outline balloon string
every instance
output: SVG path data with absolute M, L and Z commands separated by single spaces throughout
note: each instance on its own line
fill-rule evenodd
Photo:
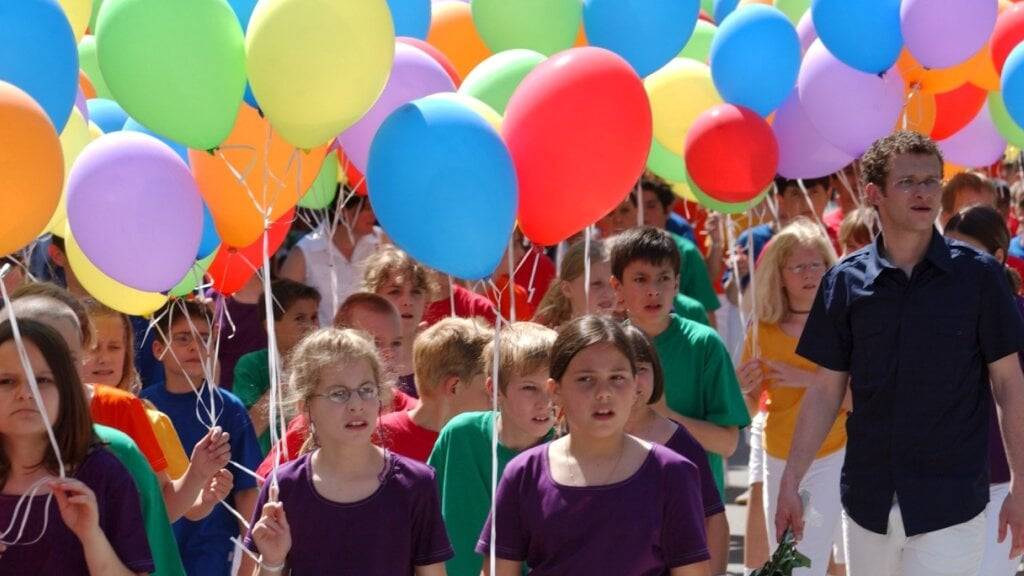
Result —
M 589 313 L 590 307 L 591 262 L 591 246 L 593 225 L 589 225 L 584 230 L 584 283 L 585 307 L 584 314 Z
M 797 179 L 797 183 L 802 194 L 803 198 L 811 213 L 817 225 L 825 236 L 827 238 L 829 238 L 828 230 L 818 215 L 817 211 L 809 197 L 809 194 L 805 185 L 802 179 Z
M 447 277 L 449 288 L 450 310 L 450 316 L 454 318 L 456 315 L 455 290 L 455 287 L 453 279 L 451 275 L 448 275 Z
M 268 356 L 270 385 L 269 392 L 269 426 L 271 445 L 276 446 L 279 440 L 278 427 L 278 410 L 281 399 L 280 390 L 280 378 L 279 351 L 276 338 L 273 293 L 271 289 L 269 255 L 269 229 L 271 225 L 268 215 L 265 220 L 265 231 L 263 235 L 263 271 L 264 310 L 268 341 Z M 277 476 L 281 461 L 281 455 L 279 450 L 274 460 L 271 476 L 271 494 L 276 497 L 271 501 L 276 501 L 277 485 Z M 284 429 L 282 416 L 282 431 Z
M 526 255 L 533 254 L 533 263 L 528 285 L 528 294 L 527 303 L 533 303 L 536 291 L 536 287 L 535 285 L 537 272 L 542 253 L 531 243 L 529 252 L 528 250 Z
M 634 196 L 637 208 L 637 226 L 641 228 L 644 224 L 644 208 L 642 194 L 641 180 L 638 180 L 636 184 Z
M 756 358 L 761 357 L 758 339 L 759 333 L 757 310 L 756 263 L 756 256 L 752 233 L 748 238 L 748 270 L 749 280 L 748 285 L 750 289 L 750 299 L 752 303 L 749 307 L 749 316 L 748 320 L 751 332 L 751 344 Z M 753 221 L 753 211 L 747 211 L 748 223 Z
M 497 522 L 496 513 L 496 495 L 498 480 L 498 433 L 499 413 L 497 407 L 498 403 L 500 351 L 501 321 L 500 316 L 496 318 L 493 344 L 492 381 L 492 435 L 491 458 L 491 497 L 490 516 L 491 514 L 489 557 L 490 561 L 490 574 L 496 574 L 496 528 Z
M 514 277 L 518 268 L 513 266 L 514 250 L 513 244 L 515 235 L 512 234 L 509 239 L 508 248 L 508 256 L 507 261 L 509 277 L 508 282 L 506 287 L 509 291 L 510 311 L 511 322 L 516 322 L 516 298 Z

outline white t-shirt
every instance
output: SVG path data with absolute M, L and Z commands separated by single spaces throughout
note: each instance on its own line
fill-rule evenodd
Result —
M 322 225 L 307 235 L 295 245 L 302 251 L 305 263 L 305 283 L 317 289 L 321 296 L 318 314 L 321 326 L 330 326 L 337 309 L 349 295 L 359 290 L 363 277 L 363 261 L 375 252 L 380 242 L 380 232 L 375 228 L 374 233 L 360 238 L 356 243 L 351 260 L 347 259 L 337 248 Z

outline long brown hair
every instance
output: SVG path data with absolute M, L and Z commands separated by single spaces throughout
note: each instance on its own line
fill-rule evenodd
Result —
M 43 323 L 28 319 L 19 319 L 18 324 L 22 340 L 36 346 L 46 361 L 52 373 L 59 397 L 58 416 L 52 426 L 64 465 L 72 471 L 82 464 L 93 445 L 97 443 L 92 420 L 81 381 L 67 344 L 57 331 Z M 47 443 L 45 455 L 36 466 L 55 474 L 59 471 L 59 463 L 51 445 Z M 11 464 L 5 451 L 0 448 L 0 486 L 5 485 L 11 470 Z M 0 323 L 0 344 L 14 340 L 13 330 L 9 321 L 5 320 Z
M 974 205 L 962 209 L 949 220 L 944 229 L 944 234 L 955 232 L 977 240 L 994 257 L 1000 248 L 1003 252 L 1003 260 L 999 263 L 1004 265 L 1008 282 L 1015 294 L 1020 291 L 1021 279 L 1015 270 L 1006 266 L 1006 259 L 1009 253 L 1009 247 L 1011 236 L 1005 220 L 995 208 L 983 205 Z

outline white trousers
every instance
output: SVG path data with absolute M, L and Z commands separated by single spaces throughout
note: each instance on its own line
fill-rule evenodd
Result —
M 985 512 L 987 518 L 986 525 L 985 545 L 980 574 L 984 576 L 1014 576 L 1017 572 L 1021 557 L 1009 559 L 1011 540 L 1009 534 L 1002 544 L 997 542 L 999 517 L 1000 510 L 1009 492 L 1009 483 L 990 485 L 990 500 Z
M 811 568 L 794 569 L 793 576 L 825 576 L 837 529 L 841 522 L 840 475 L 845 456 L 845 448 L 822 458 L 817 459 L 812 463 L 800 485 L 800 490 L 810 493 L 810 499 L 805 514 L 805 525 L 803 537 L 796 549 L 811 559 Z M 782 476 L 787 461 L 765 454 L 764 501 L 769 540 L 769 549 L 774 552 L 778 545 L 775 535 L 774 520 Z
M 898 504 L 894 504 L 890 512 L 888 524 L 888 533 L 883 535 L 872 532 L 860 526 L 844 513 L 843 520 L 847 551 L 847 568 L 849 576 L 979 576 L 986 535 L 986 521 L 984 512 L 967 522 L 929 533 L 907 537 Z

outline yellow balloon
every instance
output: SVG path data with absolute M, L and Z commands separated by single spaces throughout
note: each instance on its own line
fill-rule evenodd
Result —
M 88 126 L 89 131 L 92 138 L 94 139 L 98 138 L 103 135 L 102 129 L 94 122 L 90 120 Z
M 168 297 L 162 294 L 141 291 L 122 285 L 104 274 L 91 263 L 81 250 L 71 233 L 70 226 L 65 227 L 65 249 L 71 268 L 81 285 L 92 296 L 109 307 L 129 315 L 144 316 L 152 314 L 167 302 Z
M 70 23 L 75 36 L 76 43 L 81 40 L 89 24 L 93 6 L 93 0 L 59 0 L 60 3 Z
M 59 236 L 63 236 L 66 222 L 66 194 L 68 178 L 72 166 L 75 160 L 84 148 L 94 139 L 91 133 L 87 122 L 77 108 L 74 108 L 64 129 L 59 138 L 64 156 L 64 187 L 56 210 L 45 230 Z
M 345 2 L 318 0 L 270 0 L 257 3 L 246 33 L 247 71 L 253 92 L 267 118 L 284 139 L 301 149 L 311 149 L 324 144 L 355 123 L 370 109 L 382 92 L 390 72 L 394 55 L 395 34 L 387 0 L 349 0 Z
M 503 121 L 503 117 L 489 105 L 478 99 L 468 95 L 451 92 L 447 93 L 440 93 L 429 96 L 432 98 L 444 99 L 456 102 L 469 108 L 480 116 L 493 128 L 500 134 Z
M 699 203 L 699 202 L 687 183 L 680 182 L 682 183 L 672 183 L 671 186 L 673 192 L 679 197 L 690 202 Z
M 713 83 L 709 66 L 699 62 L 685 58 L 674 58 L 671 62 L 646 78 L 644 82 L 652 108 L 654 136 L 660 144 L 676 155 L 683 155 L 687 132 L 701 114 L 715 105 L 721 104 L 722 100 Z

